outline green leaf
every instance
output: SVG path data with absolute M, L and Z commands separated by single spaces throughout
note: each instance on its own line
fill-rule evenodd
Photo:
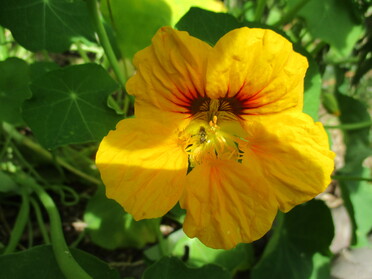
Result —
M 168 252 L 172 255 L 181 258 L 186 257 L 185 262 L 191 266 L 200 267 L 210 263 L 220 266 L 232 272 L 233 273 L 239 270 L 244 270 L 249 268 L 253 264 L 254 258 L 252 246 L 249 244 L 240 244 L 232 250 L 215 249 L 207 247 L 196 238 L 191 239 L 180 229 L 169 236 L 165 240 L 165 245 L 168 249 Z M 155 261 L 161 258 L 158 245 L 155 245 L 144 251 L 144 254 L 151 260 Z
M 0 278 L 23 279 L 51 279 L 49 278 L 58 279 L 65 279 L 58 266 L 53 253 L 52 246 L 46 245 L 44 246 L 37 246 L 22 252 L 0 256 Z M 82 267 L 84 269 L 94 278 L 98 279 L 102 278 L 109 279 L 121 279 L 117 271 L 112 269 L 105 263 L 92 255 L 77 249 L 70 249 L 73 256 Z
M 11 124 L 16 125 L 20 125 L 24 123 L 21 116 L 21 106 L 24 100 L 32 96 L 28 86 L 29 82 L 29 68 L 28 64 L 24 61 L 20 59 L 16 58 L 9 58 L 6 60 L 0 62 L 0 122 L 5 121 Z
M 176 258 L 172 257 L 164 257 L 159 261 L 155 263 L 146 270 L 143 275 L 142 279 L 175 279 L 173 278 L 182 279 L 232 279 L 231 274 L 219 267 L 214 265 L 207 265 L 201 268 L 190 268 L 186 266 L 183 262 Z
M 252 271 L 252 279 L 270 278 L 285 279 L 309 278 L 314 271 L 314 255 L 319 252 L 328 252 L 328 248 L 333 238 L 334 230 L 331 213 L 328 207 L 322 201 L 314 200 L 303 205 L 297 206 L 285 215 L 279 215 L 279 224 L 268 244 L 261 259 Z
M 361 36 L 363 32 L 363 29 L 353 15 L 353 11 L 350 7 L 350 1 L 346 0 L 311 0 L 299 11 L 299 16 L 303 17 L 306 21 L 308 30 L 313 37 L 321 39 L 328 43 L 335 48 L 339 56 L 345 56 L 349 55 L 354 46 Z M 288 9 L 290 9 L 297 5 L 301 0 L 288 0 Z
M 69 1 L 63 0 L 20 0 L 14 1 L 0 0 L 0 24 L 11 30 L 12 34 L 17 42 L 27 49 L 33 51 L 46 50 L 54 52 L 62 52 L 68 49 L 74 38 L 85 37 L 90 39 L 94 39 L 94 30 L 84 1 L 80 0 Z
M 171 11 L 169 6 L 162 0 L 128 0 L 124 1 L 120 0 L 111 0 L 107 1 L 102 1 L 102 11 L 106 19 L 111 22 L 111 24 L 116 34 L 116 39 L 122 56 L 130 58 L 138 51 L 146 47 L 151 44 L 151 39 L 159 28 L 163 26 L 170 25 L 171 19 Z
M 304 84 L 304 106 L 303 111 L 310 116 L 316 121 L 318 120 L 318 115 L 320 104 L 320 99 L 322 82 L 318 67 L 318 66 L 314 60 L 311 55 L 304 50 L 302 50 L 295 48 L 296 51 L 300 53 L 306 57 L 309 63 L 309 67 L 306 73 Z
M 372 243 L 369 238 L 369 234 L 372 229 L 372 219 L 370 218 L 370 214 L 372 211 L 372 189 L 371 184 L 365 181 L 341 181 L 342 187 L 347 187 L 349 190 L 349 195 L 350 199 L 353 209 L 352 213 L 355 220 L 356 228 L 355 226 L 356 241 L 353 246 L 357 247 L 372 246 Z M 371 177 L 371 170 L 364 168 L 360 171 L 358 176 L 363 177 Z
M 92 142 L 101 140 L 115 125 L 121 118 L 106 106 L 108 95 L 118 88 L 117 84 L 107 73 L 102 67 L 95 64 L 84 64 L 71 66 L 49 72 L 33 82 L 31 86 L 33 97 L 25 102 L 23 106 L 23 115 L 25 120 L 29 125 L 40 143 L 47 148 L 55 148 L 66 144 Z
M 94 243 L 104 248 L 112 250 L 123 247 L 131 247 L 140 248 L 144 247 L 147 243 L 156 241 L 156 230 L 160 225 L 160 219 L 155 219 L 135 221 L 131 215 L 125 212 L 121 206 L 113 200 L 106 198 L 103 187 L 99 187 L 97 191 L 96 195 L 90 199 L 84 214 L 84 220 L 87 224 L 87 231 Z
M 32 81 L 42 76 L 48 72 L 55 70 L 60 68 L 59 65 L 53 62 L 35 62 L 30 65 L 30 77 Z
M 242 26 L 234 17 L 228 14 L 224 13 L 216 13 L 208 11 L 198 8 L 191 8 L 189 12 L 181 18 L 179 22 L 176 24 L 176 28 L 182 31 L 187 31 L 191 35 L 200 39 L 208 43 L 213 46 L 224 35 L 228 32 L 234 29 L 238 28 Z

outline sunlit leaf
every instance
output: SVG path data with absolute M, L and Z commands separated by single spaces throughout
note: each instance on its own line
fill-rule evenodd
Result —
M 298 14 L 306 20 L 307 28 L 312 35 L 316 38 L 322 39 L 336 49 L 340 56 L 347 56 L 360 38 L 364 30 L 353 15 L 353 11 L 350 7 L 352 1 L 326 0 L 312 0 L 307 3 L 299 12 Z M 290 9 L 303 0 L 288 0 L 288 9 Z
M 77 65 L 49 72 L 33 82 L 31 86 L 33 97 L 25 102 L 23 106 L 23 115 L 25 120 L 29 125 L 37 138 L 41 144 L 48 148 L 54 148 L 66 144 L 91 142 L 100 140 L 107 134 L 109 130 L 114 128 L 116 123 L 121 119 L 114 111 L 108 108 L 106 104 L 108 95 L 118 88 L 117 84 L 107 73 L 103 68 L 95 64 L 86 64 L 82 65 Z
M 171 19 L 171 11 L 169 6 L 162 0 L 128 0 L 124 1 L 120 0 L 109 0 L 101 2 L 102 6 L 102 11 L 108 21 L 110 21 L 113 28 L 115 30 L 117 43 L 121 52 L 122 56 L 130 58 L 138 51 L 151 44 L 151 39 L 159 28 L 163 26 L 170 25 Z
M 0 256 L 0 278 L 23 279 L 51 279 L 49 278 L 58 279 L 65 279 L 65 277 L 60 270 L 58 266 L 51 246 L 47 245 L 43 246 L 37 246 L 22 252 Z M 92 255 L 77 249 L 71 249 L 72 255 L 85 271 L 93 277 L 91 278 L 120 279 L 120 277 L 117 271 L 112 269 L 105 263 Z
M 159 261 L 155 263 L 146 270 L 143 275 L 142 279 L 175 279 L 173 278 L 182 279 L 232 279 L 230 273 L 219 267 L 214 265 L 207 265 L 201 268 L 190 268 L 185 265 L 182 261 L 174 257 L 164 257 Z
M 56 52 L 61 52 L 67 50 L 74 38 L 82 37 L 93 38 L 93 26 L 91 22 L 85 2 L 81 0 L 68 1 L 64 0 L 20 0 L 14 1 L 0 0 L 0 24 L 11 30 L 12 34 L 19 44 L 32 51 L 45 50 Z
M 31 95 L 28 85 L 30 77 L 29 76 L 29 68 L 28 64 L 24 61 L 20 59 L 16 58 L 9 58 L 6 60 L 0 62 L 0 122 L 5 121 L 10 123 L 14 125 L 19 125 L 23 123 L 21 115 L 21 106 L 24 100 L 30 97 Z
M 147 243 L 156 242 L 156 231 L 160 224 L 160 220 L 158 219 L 135 221 L 131 215 L 125 212 L 121 206 L 113 200 L 106 198 L 103 187 L 99 187 L 95 196 L 90 199 L 84 214 L 84 220 L 87 224 L 87 231 L 94 243 L 107 249 L 115 249 L 125 247 L 143 248 Z

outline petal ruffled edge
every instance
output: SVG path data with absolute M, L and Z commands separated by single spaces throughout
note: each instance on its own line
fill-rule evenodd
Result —
M 251 170 L 258 169 L 264 173 L 269 185 L 279 203 L 281 211 L 286 212 L 293 208 L 294 206 L 307 201 L 324 191 L 331 181 L 331 174 L 334 168 L 334 160 L 335 154 L 329 149 L 328 137 L 321 123 L 314 123 L 311 117 L 303 113 L 284 113 L 271 116 L 265 116 L 257 117 L 255 121 L 247 122 L 245 128 L 248 134 L 245 142 L 241 142 L 239 146 L 244 153 L 242 163 Z

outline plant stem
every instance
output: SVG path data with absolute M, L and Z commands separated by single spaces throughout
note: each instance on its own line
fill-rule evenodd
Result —
M 160 225 L 155 222 L 156 226 L 155 228 L 157 240 L 158 240 L 159 254 L 163 257 L 167 255 L 167 249 L 166 244 L 164 240 L 164 237 L 160 229 Z
M 87 55 L 85 50 L 81 47 L 81 43 L 80 41 L 76 41 L 75 44 L 77 48 L 77 50 L 79 54 L 85 63 L 91 63 L 91 61 L 89 57 Z
M 344 180 L 349 181 L 347 180 L 356 181 L 365 181 L 372 182 L 372 178 L 359 177 L 353 176 L 334 175 L 333 177 L 332 175 L 332 179 L 339 180 L 339 181 Z
M 3 254 L 8 254 L 14 252 L 15 249 L 22 235 L 28 220 L 29 214 L 29 206 L 30 208 L 29 195 L 25 188 L 21 188 L 21 192 L 22 202 L 19 212 L 17 216 L 13 230 L 12 229 L 10 240 Z
M 310 0 L 301 0 L 286 13 L 278 22 L 274 24 L 274 27 L 277 27 L 286 23 L 290 22 L 297 14 Z
M 54 202 L 44 189 L 36 183 L 29 183 L 29 186 L 34 190 L 47 212 L 50 220 L 51 229 L 51 241 L 54 254 L 58 265 L 60 269 L 64 275 L 67 279 L 92 279 L 92 277 L 84 270 L 81 267 L 75 260 L 72 255 L 68 247 L 64 237 L 62 229 L 62 225 L 59 213 Z
M 116 76 L 121 85 L 122 89 L 124 90 L 127 77 L 122 72 L 112 47 L 111 46 L 108 36 L 102 23 L 101 16 L 98 6 L 98 2 L 95 0 L 87 0 L 87 4 L 94 23 L 99 40 L 111 65 Z M 128 97 L 126 94 L 126 98 Z
M 30 200 L 30 201 L 35 213 L 38 225 L 45 244 L 50 244 L 50 239 L 45 225 L 44 222 L 39 205 L 32 197 Z
M 42 147 L 25 136 L 21 134 L 8 123 L 3 123 L 3 130 L 13 138 L 17 142 L 24 145 L 46 159 L 52 162 L 53 161 L 53 157 L 51 153 Z M 77 169 L 66 162 L 60 157 L 56 157 L 56 162 L 63 167 L 72 173 L 96 185 L 102 185 L 100 180 L 85 173 Z
M 364 122 L 354 123 L 348 124 L 344 124 L 332 126 L 333 125 L 324 125 L 324 128 L 329 129 L 333 129 L 350 130 L 355 130 L 365 128 L 372 126 L 372 121 L 366 121 Z
M 261 22 L 262 17 L 266 4 L 266 0 L 258 0 L 257 6 L 255 12 L 254 21 L 257 22 Z

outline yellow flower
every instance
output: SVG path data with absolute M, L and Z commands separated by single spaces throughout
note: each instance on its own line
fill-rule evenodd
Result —
M 261 237 L 270 229 L 278 209 L 287 212 L 296 205 L 309 200 L 324 190 L 330 181 L 334 155 L 329 149 L 327 136 L 321 124 L 313 122 L 312 118 L 302 113 L 303 99 L 303 81 L 308 64 L 306 58 L 293 51 L 291 43 L 271 30 L 242 28 L 227 33 L 212 47 L 184 32 L 165 27 L 159 30 L 152 40 L 152 45 L 137 53 L 133 61 L 138 72 L 127 82 L 127 91 L 136 97 L 135 106 L 136 119 L 126 119 L 119 122 L 115 131 L 111 131 L 100 144 L 96 161 L 106 188 L 106 195 L 121 204 L 136 220 L 163 216 L 179 201 L 182 208 L 187 210 L 183 231 L 190 237 L 197 237 L 208 247 L 229 249 L 242 242 L 251 242 Z

